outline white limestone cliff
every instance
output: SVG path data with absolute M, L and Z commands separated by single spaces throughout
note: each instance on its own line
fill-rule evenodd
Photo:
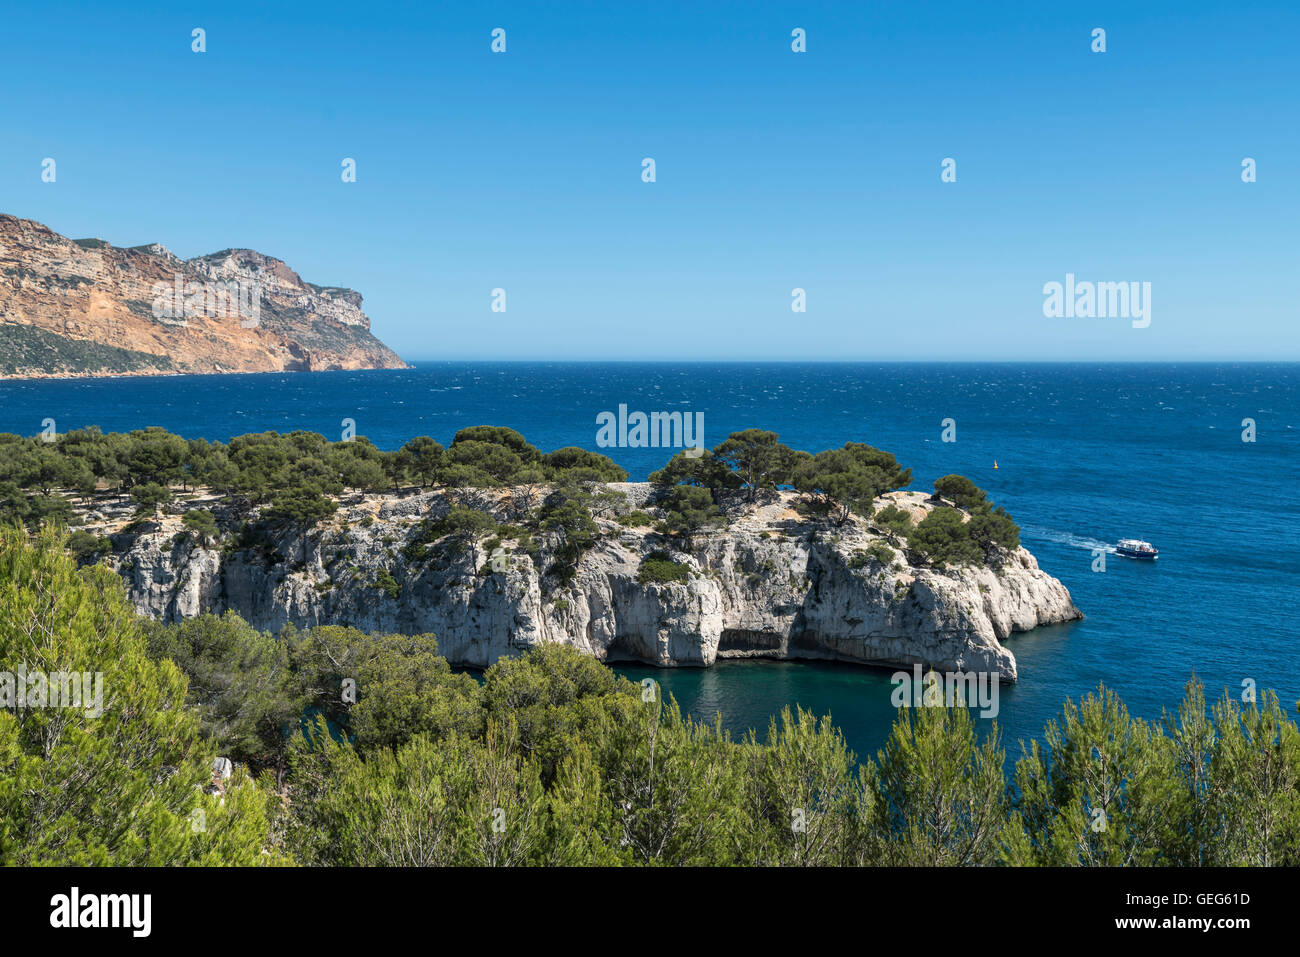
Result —
M 1016 658 L 1002 643 L 1012 633 L 1081 617 L 1064 585 L 1043 571 L 1023 547 L 1004 556 L 1001 566 L 940 570 L 911 563 L 900 549 L 885 565 L 865 548 L 886 541 L 870 523 L 854 517 L 842 526 L 804 520 L 791 508 L 793 493 L 776 494 L 763 504 L 730 506 L 727 526 L 698 535 L 688 552 L 647 528 L 625 528 L 610 516 L 600 519 L 603 537 L 580 561 L 569 585 L 548 574 L 556 543 L 538 535 L 533 555 L 506 541 L 500 561 L 492 563 L 483 543 L 436 542 L 422 559 L 402 555 L 423 517 L 443 515 L 451 503 L 441 491 L 405 496 L 367 496 L 316 529 L 279 533 L 269 550 L 200 547 L 173 516 L 156 521 L 114 559 L 138 610 L 169 621 L 232 609 L 258 628 L 277 631 L 285 625 L 347 624 L 367 630 L 436 635 L 440 652 L 455 664 L 481 667 L 543 642 L 566 642 L 604 661 L 635 660 L 662 666 L 711 666 L 718 658 L 759 657 L 835 660 L 894 667 L 917 663 L 943 671 L 988 671 L 1007 681 L 1017 680 Z M 690 581 L 640 584 L 637 576 L 644 555 L 661 548 L 690 570 Z M 652 490 L 642 483 L 610 485 L 625 495 L 626 510 L 642 507 Z M 898 492 L 887 498 L 919 515 L 933 505 L 920 493 Z M 486 505 L 505 521 L 506 495 Z M 387 590 L 379 585 L 381 569 L 393 577 Z

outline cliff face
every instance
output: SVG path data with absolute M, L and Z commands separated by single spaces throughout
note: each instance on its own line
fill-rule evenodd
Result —
M 822 659 L 894 666 L 918 663 L 945 671 L 988 671 L 1009 682 L 1017 678 L 1015 657 L 1001 643 L 1010 633 L 1081 617 L 1064 585 L 1039 569 L 1031 553 L 1019 548 L 996 572 L 988 568 L 941 571 L 911 566 L 900 551 L 885 566 L 862 550 L 882 538 L 856 517 L 839 529 L 805 523 L 791 510 L 788 492 L 765 504 L 731 509 L 727 527 L 701 535 L 690 552 L 670 549 L 671 558 L 690 569 L 690 581 L 640 584 L 637 577 L 644 556 L 666 545 L 661 535 L 600 519 L 605 537 L 581 559 L 571 584 L 562 587 L 542 572 L 550 566 L 556 542 L 542 540 L 532 556 L 508 541 L 494 562 L 482 543 L 444 540 L 415 562 L 401 555 L 420 518 L 443 515 L 451 504 L 441 492 L 404 497 L 367 497 L 309 533 L 285 532 L 260 552 L 206 548 L 176 534 L 182 526 L 174 516 L 153 524 L 114 559 L 140 612 L 169 621 L 232 609 L 261 629 L 277 630 L 284 625 L 349 624 L 368 630 L 437 634 L 440 652 L 454 663 L 481 667 L 542 642 L 565 642 L 603 660 L 636 660 L 663 666 L 708 666 L 728 656 Z M 638 507 L 650 493 L 649 485 L 610 485 L 624 494 L 628 509 Z M 888 497 L 919 514 L 927 509 L 923 494 L 901 492 Z M 505 499 L 492 506 L 507 520 Z M 383 569 L 393 578 L 380 587 Z
M 33 221 L 0 214 L 0 375 L 30 376 L 291 371 L 406 367 L 403 361 L 370 333 L 360 294 L 350 289 L 322 287 L 307 283 L 281 261 L 250 250 L 231 250 L 183 261 L 158 244 L 121 250 L 99 240 L 70 240 Z

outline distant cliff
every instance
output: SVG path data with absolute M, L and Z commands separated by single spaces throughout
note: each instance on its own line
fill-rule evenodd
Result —
M 774 493 L 767 502 L 729 506 L 727 527 L 701 535 L 693 549 L 683 552 L 664 536 L 616 518 L 654 505 L 654 487 L 640 482 L 606 485 L 624 501 L 600 521 L 599 543 L 581 557 L 571 581 L 560 585 L 544 572 L 556 556 L 556 541 L 543 532 L 527 549 L 515 540 L 473 541 L 448 537 L 415 549 L 424 522 L 447 514 L 453 501 L 444 491 L 356 497 L 332 519 L 308 530 L 286 529 L 248 548 L 236 540 L 240 517 L 219 500 L 194 503 L 217 511 L 223 529 L 209 547 L 185 532 L 180 518 L 168 515 L 116 533 L 130 509 L 87 515 L 92 532 L 114 536 L 115 549 L 108 560 L 126 582 L 129 597 L 143 614 L 172 622 L 207 612 L 235 611 L 260 629 L 336 623 L 406 634 L 436 633 L 440 652 L 454 663 L 482 667 L 543 642 L 567 643 L 602 660 L 637 660 L 661 666 L 708 666 L 723 657 L 817 658 L 887 666 L 921 664 L 942 670 L 991 672 L 1007 682 L 1018 678 L 1015 657 L 1001 642 L 1014 632 L 1082 617 L 1062 583 L 1039 569 L 1033 556 L 1021 547 L 1005 554 L 999 567 L 930 568 L 915 565 L 870 523 L 855 517 L 837 528 L 807 522 L 793 510 L 795 493 Z M 883 498 L 920 518 L 935 506 L 920 492 L 895 492 Z M 506 521 L 507 490 L 479 490 L 478 507 Z M 642 571 L 655 558 L 680 572 L 680 581 L 653 580 Z
M 303 280 L 283 262 L 251 250 L 232 249 L 183 261 L 158 244 L 124 249 L 97 239 L 69 240 L 38 223 L 0 214 L 0 376 L 44 377 L 405 368 L 405 362 L 369 332 L 370 320 L 361 310 L 362 295 L 350 289 L 317 286 Z

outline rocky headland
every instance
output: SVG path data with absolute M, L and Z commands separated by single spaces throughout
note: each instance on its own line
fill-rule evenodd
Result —
M 330 520 L 306 529 L 285 527 L 248 537 L 249 519 L 216 496 L 197 496 L 188 505 L 212 510 L 223 530 L 212 542 L 188 532 L 176 513 L 127 524 L 129 509 L 100 508 L 87 516 L 89 532 L 110 537 L 115 547 L 106 560 L 121 576 L 138 611 L 169 622 L 232 609 L 258 628 L 277 631 L 285 625 L 345 624 L 368 630 L 436 635 L 440 652 L 455 664 L 482 667 L 541 643 L 563 642 L 605 661 L 633 660 L 661 666 L 709 666 L 719 659 L 746 657 L 831 660 L 892 667 L 920 664 L 940 670 L 993 672 L 1003 681 L 1017 680 L 1016 658 L 1004 643 L 1011 634 L 1082 617 L 1064 584 L 1043 571 L 1024 547 L 1006 551 L 992 564 L 939 568 L 914 560 L 899 539 L 855 514 L 839 525 L 800 513 L 794 492 L 770 491 L 751 503 L 742 495 L 725 504 L 726 525 L 696 534 L 688 547 L 636 518 L 655 512 L 656 487 L 646 483 L 610 483 L 597 522 L 601 534 L 561 581 L 551 573 L 560 542 L 550 533 L 510 537 L 429 536 L 430 525 L 467 500 L 503 524 L 516 519 L 517 490 L 495 489 L 352 495 Z M 933 508 L 955 508 L 917 491 L 895 491 L 879 497 L 877 507 L 894 504 L 919 521 Z M 682 580 L 659 581 L 643 573 L 648 560 L 668 561 Z
M 309 284 L 282 261 L 248 249 L 232 249 L 184 260 L 158 244 L 121 249 L 99 239 L 71 240 L 36 222 L 0 214 L 0 377 L 79 377 L 200 373 L 305 371 L 406 368 L 405 362 L 370 332 L 370 319 L 361 311 L 362 296 L 352 289 Z

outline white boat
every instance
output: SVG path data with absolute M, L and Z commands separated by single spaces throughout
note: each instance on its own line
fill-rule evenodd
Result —
M 1142 560 L 1154 560 L 1158 558 L 1158 550 L 1148 542 L 1135 539 L 1122 539 L 1117 543 L 1116 551 L 1120 556 Z

